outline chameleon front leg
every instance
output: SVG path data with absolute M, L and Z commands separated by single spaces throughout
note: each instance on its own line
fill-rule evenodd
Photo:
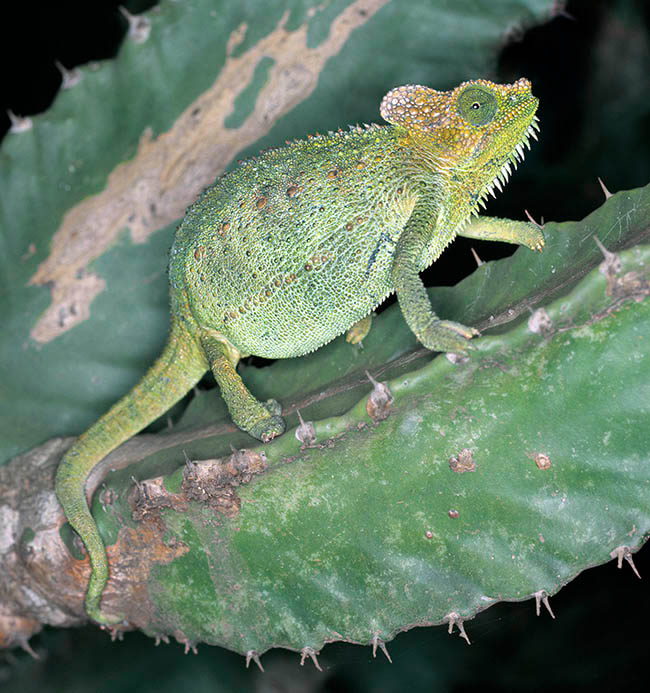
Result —
M 232 419 L 236 426 L 262 442 L 267 442 L 283 433 L 285 429 L 285 423 L 281 415 L 281 405 L 275 400 L 271 399 L 262 404 L 250 393 L 235 369 L 240 354 L 226 341 L 221 336 L 205 331 L 201 337 L 201 343 Z
M 468 340 L 480 333 L 476 329 L 451 321 L 440 320 L 433 311 L 425 288 L 419 276 L 419 267 L 420 259 L 432 239 L 431 219 L 435 217 L 428 208 L 416 206 L 397 243 L 392 268 L 392 280 L 401 310 L 407 323 L 420 342 L 429 350 L 463 353 L 470 348 Z M 441 240 L 440 253 L 446 244 Z
M 458 235 L 465 237 L 484 240 L 499 241 L 522 245 L 537 251 L 542 251 L 545 243 L 544 234 L 533 223 L 481 216 L 472 220 Z

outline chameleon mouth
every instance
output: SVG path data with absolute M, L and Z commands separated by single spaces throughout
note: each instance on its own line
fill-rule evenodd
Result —
M 536 132 L 540 130 L 539 125 L 539 119 L 535 114 L 520 140 L 512 151 L 507 156 L 499 172 L 494 176 L 493 180 L 487 183 L 479 195 L 477 202 L 484 209 L 486 208 L 485 201 L 489 193 L 496 199 L 495 186 L 500 192 L 504 191 L 502 186 L 507 183 L 512 172 L 511 163 L 515 170 L 518 164 L 524 160 L 525 156 L 524 144 L 530 151 L 530 138 L 538 139 Z M 473 214 L 478 217 L 478 211 L 474 208 Z

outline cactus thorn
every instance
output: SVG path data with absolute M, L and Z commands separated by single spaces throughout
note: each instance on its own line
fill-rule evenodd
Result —
M 261 663 L 259 655 L 255 650 L 249 650 L 246 654 L 246 668 L 248 669 L 251 661 L 255 662 L 261 672 L 264 672 L 264 669 Z
M 76 68 L 69 70 L 61 63 L 57 60 L 55 60 L 55 64 L 62 76 L 61 89 L 69 89 L 77 85 L 82 80 L 82 74 L 80 70 Z
M 118 8 L 123 15 L 127 19 L 129 26 L 128 37 L 135 43 L 143 43 L 148 39 L 151 29 L 151 21 L 146 17 L 142 15 L 133 15 L 124 7 L 121 4 Z
M 32 127 L 32 121 L 29 117 L 25 117 L 14 114 L 10 109 L 6 111 L 11 123 L 9 131 L 10 133 L 15 134 L 21 133 L 30 130 Z
M 617 254 L 612 252 L 607 249 L 596 235 L 594 235 L 594 240 L 604 257 L 606 262 L 608 261 L 613 264 L 615 258 L 618 258 Z M 620 270 L 620 260 L 619 262 L 619 272 Z
M 541 609 L 541 604 L 543 603 L 552 618 L 555 619 L 555 616 L 550 606 L 548 595 L 545 590 L 539 590 L 538 592 L 534 593 L 534 595 L 536 602 L 536 615 L 539 616 Z
M 615 278 L 622 271 L 622 265 L 620 257 L 617 254 L 610 251 L 605 247 L 595 234 L 593 238 L 604 257 L 604 261 L 599 266 L 599 270 L 607 279 L 607 295 L 611 295 Z
M 458 629 L 460 637 L 466 640 L 467 644 L 471 644 L 470 640 L 466 633 L 464 628 L 463 621 L 460 616 L 457 612 L 451 612 L 445 616 L 444 621 L 448 621 L 449 625 L 448 632 L 450 635 L 453 631 L 454 624 Z
M 376 423 L 385 419 L 389 416 L 391 406 L 394 402 L 394 398 L 388 386 L 385 382 L 377 382 L 366 369 L 365 373 L 373 386 L 373 389 L 368 397 L 366 404 L 366 410 L 368 414 L 373 420 Z
M 375 634 L 372 640 L 372 652 L 373 658 L 376 658 L 376 652 L 378 646 L 385 655 L 389 662 L 392 664 L 392 660 L 387 649 L 385 642 L 381 639 Z
M 528 329 L 534 334 L 545 336 L 552 334 L 554 327 L 553 322 L 546 310 L 542 307 L 534 310 L 528 320 L 527 325 Z
M 298 441 L 307 447 L 312 446 L 316 439 L 315 428 L 312 421 L 305 422 L 299 410 L 297 409 L 297 413 L 300 423 L 295 432 L 295 436 Z
M 301 651 L 301 658 L 300 665 L 303 666 L 305 661 L 307 657 L 310 657 L 313 662 L 315 667 L 320 671 L 323 671 L 318 661 L 317 656 L 317 652 L 313 648 L 306 646 Z
M 186 469 L 189 471 L 193 471 L 195 464 L 188 456 L 185 450 L 183 450 L 183 454 L 185 462 Z
M 542 230 L 544 227 L 544 219 L 545 218 L 541 217 L 541 223 L 538 223 L 532 216 L 528 211 L 526 208 L 524 211 L 527 217 L 531 223 L 539 229 Z
M 459 363 L 467 362 L 469 360 L 469 356 L 453 352 L 446 352 L 445 356 L 449 362 L 455 365 Z M 473 350 L 476 348 L 472 345 L 468 343 L 467 348 L 469 350 Z
M 576 18 L 567 11 L 566 10 L 564 2 L 554 2 L 551 11 L 551 17 L 563 17 L 571 21 L 576 22 Z
M 365 370 L 365 374 L 373 386 L 374 387 L 378 385 L 378 381 L 375 380 L 368 370 Z
M 482 261 L 477 253 L 473 247 L 471 248 L 470 249 L 472 254 L 476 262 L 477 266 L 479 268 L 482 264 L 486 264 Z
M 594 235 L 594 240 L 606 260 L 616 255 L 613 253 L 607 249 L 596 235 Z
M 604 194 L 606 200 L 607 200 L 614 195 L 609 191 L 600 177 L 597 177 L 598 181 Z
M 40 657 L 31 647 L 27 638 L 21 638 L 18 643 L 22 649 L 26 652 L 34 659 L 38 660 Z
M 615 548 L 610 554 L 611 558 L 617 559 L 617 568 L 621 569 L 623 558 L 630 565 L 637 578 L 642 579 L 634 563 L 630 547 L 624 545 Z

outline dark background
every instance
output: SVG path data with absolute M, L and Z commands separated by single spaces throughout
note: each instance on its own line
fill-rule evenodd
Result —
M 267 672 L 262 678 L 243 669 L 243 659 L 232 653 L 202 645 L 197 656 L 184 657 L 180 645 L 154 647 L 147 637 L 130 633 L 122 643 L 110 643 L 108 636 L 95 628 L 61 631 L 47 629 L 30 643 L 41 658 L 37 662 L 21 651 L 0 653 L 0 685 L 3 691 L 113 690 L 176 690 L 183 685 L 193 690 L 344 691 L 541 691 L 552 690 L 645 691 L 650 596 L 646 584 L 650 571 L 650 554 L 647 546 L 634 559 L 645 580 L 639 580 L 626 564 L 620 572 L 613 563 L 587 571 L 551 599 L 556 621 L 544 613 L 536 619 L 532 602 L 495 605 L 467 625 L 472 647 L 442 628 L 417 629 L 399 636 L 388 645 L 394 664 L 390 665 L 380 653 L 374 662 L 368 648 L 328 644 L 320 658 L 325 673 L 317 673 L 309 662 L 300 669 L 298 655 L 275 650 L 262 658 Z M 639 0 L 575 0 L 548 23 L 515 37 L 500 54 L 496 79 L 507 82 L 526 75 L 540 101 L 542 136 L 508 186 L 510 194 L 497 199 L 490 209 L 492 215 L 524 219 L 523 209 L 513 208 L 521 188 L 534 218 L 559 221 L 583 218 L 603 201 L 599 175 L 612 192 L 646 185 L 650 179 L 650 3 Z M 0 137 L 10 128 L 6 110 L 29 116 L 47 110 L 61 85 L 61 73 L 55 61 L 69 69 L 89 61 L 114 58 L 129 26 L 115 1 L 104 0 L 5 4 L 0 11 L 1 68 L 0 73 Z M 444 268 L 436 264 L 435 283 L 452 285 L 474 269 L 469 247 L 474 247 L 484 261 L 510 254 L 515 249 L 507 245 L 458 239 L 445 254 Z M 138 13 L 155 4 L 149 0 L 126 2 L 130 12 Z

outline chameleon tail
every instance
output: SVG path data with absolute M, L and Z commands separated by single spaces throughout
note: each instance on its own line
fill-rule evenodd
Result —
M 165 412 L 191 389 L 208 369 L 208 364 L 199 343 L 180 319 L 172 318 L 169 339 L 162 354 L 138 384 L 85 432 L 78 439 L 63 457 L 56 474 L 55 491 L 70 524 L 82 539 L 90 559 L 91 571 L 85 602 L 87 614 L 97 622 L 107 625 L 118 623 L 123 618 L 104 614 L 100 608 L 100 599 L 108 579 L 108 566 L 106 550 L 88 506 L 86 495 L 86 483 L 91 472 L 105 456 Z

